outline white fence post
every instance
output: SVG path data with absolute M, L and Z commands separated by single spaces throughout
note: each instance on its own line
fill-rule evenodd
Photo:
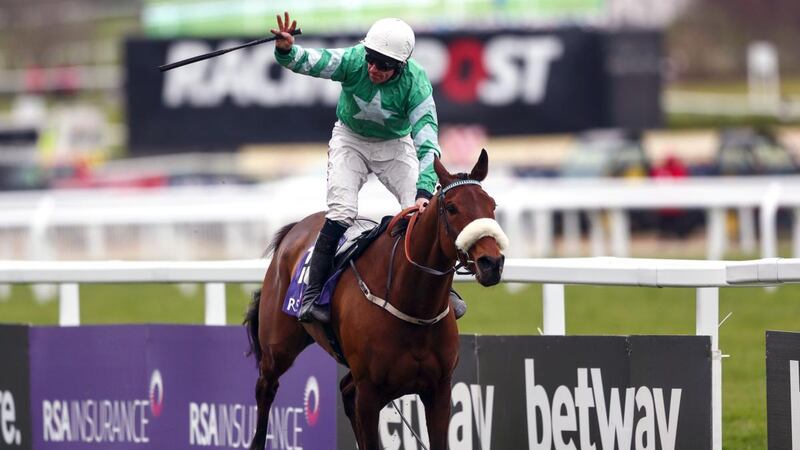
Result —
M 740 207 L 738 210 L 738 217 L 740 250 L 745 253 L 751 253 L 755 251 L 757 246 L 756 242 L 755 219 L 753 208 L 747 207 Z
M 707 222 L 707 259 L 712 260 L 718 260 L 722 258 L 726 250 L 727 242 L 727 237 L 725 223 L 725 218 L 726 210 L 723 208 L 711 208 L 706 212 Z
M 226 325 L 226 302 L 225 283 L 205 283 L 205 325 Z
M 590 236 L 591 256 L 602 256 L 606 255 L 605 232 L 603 225 L 602 215 L 602 211 L 598 210 L 592 210 L 588 212 L 590 224 Z
M 553 254 L 553 239 L 553 211 L 542 209 L 533 212 L 534 230 L 534 241 L 535 247 L 534 254 L 539 257 L 549 256 Z
M 722 450 L 722 445 L 721 435 L 722 431 L 722 387 L 721 354 L 719 350 L 718 337 L 719 303 L 719 288 L 714 287 L 697 288 L 696 297 L 696 335 L 706 335 L 711 337 L 712 377 L 712 450 Z
M 793 219 L 792 232 L 792 257 L 796 258 L 800 257 L 800 208 L 795 208 L 793 211 L 792 221 Z
M 80 325 L 79 287 L 77 283 L 63 283 L 59 285 L 59 326 L 75 326 Z
M 563 212 L 563 253 L 572 256 L 579 255 L 581 252 L 581 242 L 580 219 L 580 215 L 579 211 L 573 210 L 569 210 Z
M 771 258 L 777 256 L 777 215 L 779 204 L 779 200 L 781 193 L 781 185 L 776 182 L 772 182 L 769 186 L 763 198 L 760 210 L 761 254 L 761 258 Z
M 546 284 L 543 284 L 543 333 L 546 335 L 565 335 L 565 315 L 564 288 L 563 284 Z
M 628 211 L 620 209 L 614 209 L 610 211 L 611 231 L 611 248 L 613 256 L 622 257 L 627 257 L 630 252 L 630 226 L 629 222 Z

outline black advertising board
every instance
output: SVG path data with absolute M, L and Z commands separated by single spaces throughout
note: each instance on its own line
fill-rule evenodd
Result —
M 768 446 L 769 450 L 794 450 L 800 447 L 800 333 L 766 331 L 767 412 Z
M 31 449 L 31 425 L 29 372 L 28 345 L 28 327 L 20 325 L 0 325 L 0 380 L 0 449 Z
M 432 83 L 440 124 L 481 124 L 490 135 L 526 134 L 579 131 L 599 127 L 653 127 L 661 124 L 659 65 L 650 63 L 661 60 L 660 36 L 657 32 L 615 33 L 575 28 L 541 30 L 502 30 L 489 33 L 466 32 L 418 33 L 414 57 L 424 66 Z M 176 40 L 130 39 L 126 44 L 126 90 L 129 145 L 132 154 L 185 151 L 234 149 L 247 143 L 328 141 L 335 118 L 335 107 L 339 92 L 338 83 L 295 74 L 279 66 L 273 57 L 273 44 L 252 47 L 162 73 L 156 69 L 159 65 L 246 42 L 250 38 L 233 39 L 184 39 Z M 346 47 L 357 43 L 361 36 L 303 36 L 296 42 L 307 47 Z M 621 63 L 632 60 L 645 62 L 635 65 Z
M 709 337 L 696 336 L 534 336 L 482 337 L 479 346 L 479 376 L 482 383 L 496 384 L 495 403 L 504 407 L 495 411 L 491 447 L 540 449 L 561 448 L 618 448 L 699 449 L 711 448 L 711 366 Z
M 448 430 L 449 448 L 470 449 L 636 448 L 667 449 L 710 449 L 712 434 L 710 337 L 704 336 L 461 336 L 460 362 L 452 383 L 451 418 Z M 381 418 L 382 443 L 387 449 L 406 450 L 419 448 L 396 414 L 393 419 Z M 345 417 L 339 415 L 339 449 L 355 448 Z M 418 410 L 406 408 L 410 421 L 419 433 Z

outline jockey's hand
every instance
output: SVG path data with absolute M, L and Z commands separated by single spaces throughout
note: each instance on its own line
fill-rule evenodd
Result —
M 284 38 L 275 40 L 276 48 L 285 52 L 291 51 L 294 41 L 294 37 L 291 33 L 296 29 L 296 20 L 290 21 L 289 12 L 284 12 L 283 20 L 280 14 L 276 15 L 278 28 L 274 28 L 270 31 L 277 36 L 281 36 Z
M 429 203 L 429 200 L 423 197 L 419 197 L 421 198 L 417 198 L 415 203 L 419 208 L 419 213 L 421 213 L 425 210 Z

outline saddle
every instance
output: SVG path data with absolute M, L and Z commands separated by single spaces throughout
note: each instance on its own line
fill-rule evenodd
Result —
M 342 238 L 334 257 L 334 263 L 332 271 L 323 287 L 318 304 L 328 308 L 339 278 L 350 263 L 362 255 L 366 250 L 389 226 L 392 216 L 386 216 L 378 223 L 370 219 L 360 218 L 348 229 Z M 291 316 L 296 317 L 299 313 L 301 297 L 306 286 L 305 274 L 308 270 L 311 254 L 310 248 L 303 258 L 303 264 L 299 264 L 294 273 L 284 299 L 282 311 Z M 330 324 L 324 323 L 322 327 L 334 352 L 336 359 L 345 366 L 349 366 L 346 360 L 333 330 Z
M 348 266 L 351 260 L 354 261 L 360 257 L 373 241 L 377 239 L 387 228 L 393 216 L 386 216 L 381 219 L 380 223 L 364 218 L 358 218 L 354 224 L 346 232 L 340 245 L 335 254 L 332 274 L 339 272 Z
M 350 227 L 342 238 L 335 255 L 333 269 L 323 287 L 318 304 L 324 306 L 328 305 L 339 278 L 348 265 L 364 253 L 371 243 L 375 241 L 386 229 L 392 217 L 387 215 L 378 223 L 369 219 L 360 218 Z M 285 313 L 296 317 L 299 312 L 301 298 L 306 285 L 306 280 L 311 254 L 310 248 L 302 259 L 303 263 L 298 265 L 294 272 L 285 296 L 282 309 Z

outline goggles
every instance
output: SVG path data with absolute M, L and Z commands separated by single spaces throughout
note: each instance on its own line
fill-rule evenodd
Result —
M 383 71 L 387 71 L 394 70 L 398 69 L 401 63 L 400 62 L 375 53 L 368 51 L 366 52 L 365 59 L 367 63 L 375 65 L 378 70 Z

